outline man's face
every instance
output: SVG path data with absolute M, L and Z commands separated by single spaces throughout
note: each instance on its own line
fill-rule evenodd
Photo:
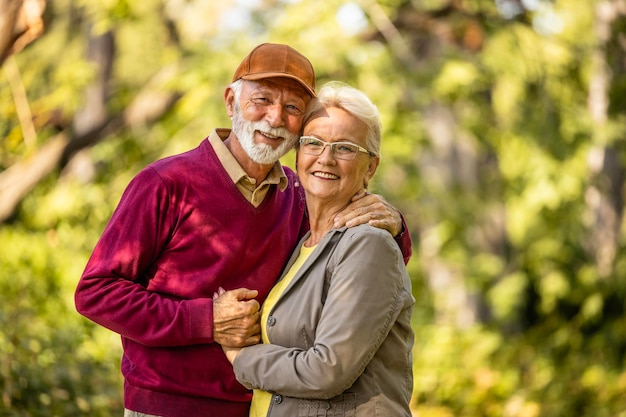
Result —
M 311 98 L 298 84 L 289 80 L 276 79 L 275 81 L 244 81 L 239 96 L 235 95 L 232 108 L 233 130 L 243 148 L 252 160 L 260 164 L 273 164 L 293 147 L 299 138 L 306 106 Z

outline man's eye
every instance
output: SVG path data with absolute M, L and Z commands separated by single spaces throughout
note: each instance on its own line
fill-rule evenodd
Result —
M 267 104 L 269 101 L 269 99 L 265 97 L 254 97 L 250 100 L 254 103 L 257 104 Z
M 293 105 L 287 105 L 286 108 L 287 112 L 294 115 L 299 115 L 303 113 L 301 109 L 297 106 Z

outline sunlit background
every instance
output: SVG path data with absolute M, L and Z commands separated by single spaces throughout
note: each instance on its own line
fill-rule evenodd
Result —
M 0 416 L 122 416 L 119 337 L 76 314 L 72 294 L 90 253 L 129 180 L 150 161 L 196 147 L 214 128 L 230 126 L 223 107 L 223 92 L 241 58 L 260 42 L 288 43 L 311 59 L 320 85 L 331 80 L 341 80 L 366 92 L 380 108 L 384 127 L 382 159 L 372 188 L 404 213 L 413 239 L 413 256 L 408 266 L 416 299 L 413 413 L 421 417 L 626 417 L 625 322 L 626 266 L 623 212 L 626 151 L 626 4 L 624 0 L 298 0 L 284 1 L 236 0 L 0 0 L 0 412 Z M 293 153 L 283 163 L 293 166 Z

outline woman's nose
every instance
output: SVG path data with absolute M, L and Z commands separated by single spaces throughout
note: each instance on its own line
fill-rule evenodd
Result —
M 325 163 L 328 163 L 335 162 L 335 159 L 332 147 L 332 145 L 328 144 L 327 143 L 318 158 L 318 161 Z

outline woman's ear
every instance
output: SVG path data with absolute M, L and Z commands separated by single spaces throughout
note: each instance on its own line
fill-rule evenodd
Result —
M 372 178 L 376 171 L 380 161 L 379 157 L 372 156 L 370 159 L 367 172 L 366 172 L 368 180 Z
M 364 187 L 367 191 L 369 182 L 373 176 L 376 171 L 380 161 L 379 157 L 377 157 L 371 156 L 368 164 L 368 168 L 365 174 L 364 183 Z

